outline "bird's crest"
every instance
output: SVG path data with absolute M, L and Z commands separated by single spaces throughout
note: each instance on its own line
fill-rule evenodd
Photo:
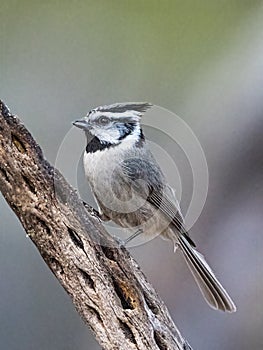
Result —
M 91 110 L 88 115 L 93 119 L 95 119 L 102 115 L 104 115 L 113 119 L 118 120 L 124 122 L 139 122 L 139 121 L 145 111 L 152 107 L 152 104 L 145 102 L 128 102 L 126 103 L 117 103 L 109 105 L 100 106 L 96 108 Z
M 98 107 L 94 110 L 104 112 L 119 113 L 123 113 L 131 111 L 137 112 L 138 114 L 142 114 L 152 107 L 152 104 L 151 104 L 147 102 L 129 102 L 125 103 L 117 103 Z

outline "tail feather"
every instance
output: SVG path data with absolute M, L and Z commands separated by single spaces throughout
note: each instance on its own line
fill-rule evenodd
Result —
M 228 312 L 236 312 L 236 307 L 234 303 L 228 294 L 220 283 L 217 279 L 203 256 L 193 247 L 190 244 L 184 236 L 180 235 L 178 238 L 179 246 L 183 254 L 185 260 L 202 294 L 207 302 L 211 307 L 215 309 L 219 309 Z

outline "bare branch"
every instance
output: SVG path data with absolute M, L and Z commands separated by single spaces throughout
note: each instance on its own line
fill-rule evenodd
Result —
M 20 220 L 26 232 L 53 273 L 70 296 L 78 312 L 93 331 L 98 341 L 105 350 L 130 349 L 142 350 L 187 349 L 192 349 L 182 337 L 173 322 L 166 307 L 146 279 L 137 264 L 124 247 L 120 249 L 116 243 L 97 220 L 89 214 L 75 190 L 70 187 L 61 174 L 44 159 L 41 149 L 17 117 L 12 115 L 4 104 L 0 101 L 0 189 L 8 203 Z

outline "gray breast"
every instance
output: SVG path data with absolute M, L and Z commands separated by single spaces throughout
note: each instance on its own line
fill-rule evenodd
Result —
M 162 173 L 151 153 L 147 149 L 137 148 L 119 150 L 118 146 L 111 149 L 107 149 L 107 151 L 101 151 L 94 153 L 84 155 L 84 164 L 85 172 L 97 201 L 101 211 L 113 221 L 123 227 L 135 227 L 146 224 L 156 211 L 152 205 L 147 202 L 147 194 L 150 187 L 158 188 L 163 186 L 164 178 Z M 153 230 L 157 222 L 151 223 Z M 160 219 L 154 218 L 158 221 Z

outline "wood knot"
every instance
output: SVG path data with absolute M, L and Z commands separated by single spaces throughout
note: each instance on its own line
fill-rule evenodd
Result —
M 118 296 L 124 309 L 135 309 L 139 307 L 140 303 L 139 297 L 138 296 L 135 290 L 131 285 L 131 284 L 118 278 L 114 280 L 114 286 L 116 293 Z
M 11 135 L 12 141 L 12 142 L 17 149 L 20 153 L 26 153 L 26 149 L 23 143 L 13 134 Z

